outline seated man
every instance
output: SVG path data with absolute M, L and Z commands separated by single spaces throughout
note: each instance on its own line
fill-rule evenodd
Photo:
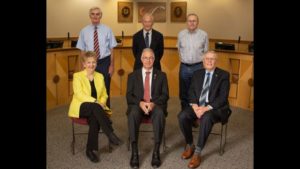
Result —
M 126 96 L 127 100 L 128 108 L 127 112 L 130 137 L 130 141 L 132 146 L 132 155 L 130 161 L 130 166 L 133 168 L 139 168 L 139 159 L 137 143 L 138 143 L 138 136 L 139 128 L 141 121 L 143 117 L 147 117 L 151 118 L 153 126 L 154 134 L 155 144 L 153 152 L 151 165 L 154 167 L 159 167 L 161 163 L 160 156 L 160 150 L 159 150 L 165 125 L 165 121 L 167 105 L 167 102 L 169 98 L 168 85 L 166 74 L 154 68 L 153 67 L 154 60 L 155 58 L 153 50 L 149 48 L 145 48 L 142 53 L 141 58 L 143 66 L 142 68 L 136 70 L 128 75 L 127 90 Z
M 203 149 L 214 124 L 218 122 L 223 122 L 228 120 L 228 115 L 229 105 L 228 98 L 230 85 L 229 76 L 228 72 L 216 67 L 217 55 L 214 51 L 209 51 L 204 54 L 203 63 L 204 69 L 197 70 L 193 75 L 190 89 L 189 90 L 189 99 L 190 107 L 185 108 L 183 111 L 178 114 L 178 117 L 180 128 L 185 138 L 186 143 L 186 147 L 184 151 L 181 156 L 184 159 L 192 158 L 188 165 L 189 168 L 196 168 L 200 165 L 201 159 L 201 152 Z M 200 127 L 199 131 L 198 140 L 196 146 L 193 144 L 192 125 L 196 119 L 200 119 Z

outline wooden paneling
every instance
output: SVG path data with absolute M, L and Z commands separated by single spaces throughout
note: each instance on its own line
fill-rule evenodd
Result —
M 57 106 L 67 104 L 71 101 L 72 96 L 73 92 L 72 88 L 70 88 L 72 85 L 72 74 L 77 71 L 79 70 L 79 50 L 74 49 L 76 50 L 72 50 L 49 52 L 47 54 L 47 90 L 46 88 L 47 94 L 47 110 L 48 110 Z
M 46 69 L 47 67 L 46 74 L 47 72 L 46 82 L 47 90 L 46 88 L 47 106 L 47 110 L 56 106 L 57 104 L 57 87 L 56 83 L 53 82 L 54 78 L 56 74 L 56 54 L 54 53 L 47 53 L 47 57 L 46 60 L 47 64 Z
M 47 55 L 47 110 L 61 104 L 66 104 L 70 102 L 73 93 L 72 86 L 72 78 L 70 78 L 70 73 L 80 70 L 79 54 L 79 50 L 75 48 L 69 48 L 65 49 L 48 50 Z M 231 105 L 247 109 L 253 110 L 253 86 L 251 86 L 249 81 L 253 80 L 253 55 L 249 53 L 243 52 L 221 51 L 217 51 L 219 57 L 218 58 L 217 66 L 230 72 L 230 86 L 229 101 Z M 119 46 L 114 49 L 114 59 L 115 71 L 111 81 L 111 91 L 110 89 L 111 96 L 126 96 L 126 91 L 128 74 L 132 72 L 134 63 L 134 59 L 131 47 L 132 40 L 128 37 L 125 37 L 123 41 L 123 46 Z M 177 38 L 165 38 L 165 46 L 164 55 L 161 61 L 162 69 L 167 75 L 170 97 L 179 97 L 179 70 L 180 62 L 177 49 L 174 45 L 176 45 Z M 59 82 L 55 83 L 52 81 L 56 75 L 59 76 Z M 210 46 L 214 47 L 212 42 L 211 41 Z

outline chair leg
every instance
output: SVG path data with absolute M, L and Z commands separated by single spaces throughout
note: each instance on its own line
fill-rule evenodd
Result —
M 227 137 L 227 123 L 225 126 L 225 139 L 224 141 L 223 152 L 226 150 L 224 150 L 225 148 Z
M 128 136 L 127 145 L 127 150 L 130 151 L 130 136 Z
M 110 141 L 108 139 L 108 150 L 110 154 L 112 151 L 112 147 Z
M 74 127 L 74 123 L 72 120 L 72 139 L 71 146 L 72 154 L 75 155 L 75 138 Z
M 227 124 L 223 124 L 225 125 L 221 125 L 221 134 L 220 147 L 219 154 L 222 156 L 224 154 L 225 144 L 226 146 L 227 131 Z M 223 135 L 223 132 L 225 132 L 225 135 Z
M 165 132 L 164 130 L 163 137 L 163 152 L 167 151 L 166 150 L 166 141 Z
M 108 152 L 111 153 L 113 148 L 112 147 L 111 143 L 110 142 L 108 138 Z M 105 134 L 101 128 L 100 127 L 99 134 L 99 135 L 103 134 L 104 136 Z

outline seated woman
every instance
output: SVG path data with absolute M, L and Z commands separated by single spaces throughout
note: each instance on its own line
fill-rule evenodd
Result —
M 108 116 L 104 110 L 108 110 L 106 103 L 108 97 L 105 86 L 104 79 L 103 75 L 95 71 L 97 60 L 96 53 L 88 51 L 83 55 L 82 60 L 84 70 L 73 74 L 73 88 L 74 94 L 70 106 L 68 115 L 71 117 L 80 118 L 87 118 L 89 126 L 88 138 L 86 150 L 86 154 L 89 159 L 93 162 L 98 162 L 99 158 L 96 152 L 98 151 L 98 132 L 101 126 L 103 131 L 108 138 L 110 142 L 115 145 L 119 145 L 123 143 L 114 133 L 113 130 L 112 125 Z

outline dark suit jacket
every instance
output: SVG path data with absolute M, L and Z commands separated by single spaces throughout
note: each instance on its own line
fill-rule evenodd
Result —
M 215 69 L 210 86 L 209 91 L 208 104 L 212 106 L 214 111 L 216 115 L 220 116 L 222 122 L 223 122 L 227 121 L 230 114 L 227 113 L 231 110 L 230 109 L 228 99 L 229 91 L 230 87 L 229 74 L 228 72 L 219 68 L 215 68 Z M 191 85 L 189 91 L 189 99 L 190 103 L 193 103 L 198 104 L 203 85 L 203 84 L 205 77 L 205 69 L 201 69 L 196 71 L 195 71 L 193 75 Z
M 164 42 L 163 35 L 159 32 L 153 29 L 152 30 L 152 34 L 150 48 L 154 51 L 155 57 L 155 59 L 153 67 L 159 70 L 161 70 L 161 68 L 160 61 L 163 55 L 164 49 Z M 132 50 L 135 58 L 134 69 L 135 70 L 142 68 L 141 55 L 144 48 L 146 48 L 146 46 L 143 34 L 143 29 L 133 35 Z
M 157 106 L 161 107 L 165 114 L 166 116 L 167 114 L 167 102 L 169 98 L 168 84 L 166 74 L 154 68 L 153 69 L 152 77 L 151 90 L 151 102 L 154 102 Z M 138 69 L 128 75 L 127 87 L 127 91 L 126 95 L 128 107 L 127 113 L 130 111 L 131 105 L 135 105 L 139 106 L 140 101 L 143 101 L 144 91 L 142 73 L 142 69 Z

